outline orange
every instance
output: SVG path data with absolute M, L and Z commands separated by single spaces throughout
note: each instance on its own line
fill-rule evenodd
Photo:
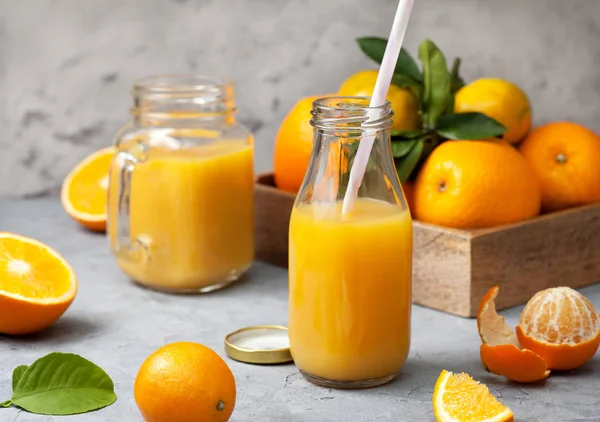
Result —
M 510 422 L 514 421 L 514 413 L 493 396 L 485 385 L 476 381 L 466 373 L 455 374 L 443 369 L 436 382 L 433 394 L 433 405 L 435 417 L 438 422 Z
M 540 183 L 542 195 L 542 210 L 547 211 L 555 211 L 572 207 L 600 202 L 600 137 L 590 130 L 578 124 L 567 122 L 554 122 L 535 128 L 519 147 L 521 153 L 532 167 Z
M 486 370 L 497 375 L 502 375 L 509 379 L 519 382 L 535 382 L 547 378 L 550 374 L 545 360 L 531 350 L 521 349 L 515 333 L 505 322 L 504 318 L 497 313 L 495 305 L 495 300 L 500 289 L 496 286 L 489 290 L 480 303 L 477 318 L 477 325 L 482 344 L 480 348 L 480 358 Z
M 234 377 L 229 367 L 221 357 L 211 349 L 201 344 L 190 342 L 175 342 L 159 348 L 144 361 L 137 374 L 134 385 L 134 397 L 140 411 L 146 422 L 223 422 L 228 421 L 234 409 L 236 401 L 236 385 Z
M 562 370 L 570 370 L 580 367 L 594 356 L 600 344 L 600 319 L 591 302 L 580 293 L 573 289 L 566 287 L 557 287 L 543 290 L 537 293 L 530 299 L 522 312 L 517 330 L 517 335 L 521 345 L 533 351 L 542 357 L 547 362 L 549 369 Z
M 408 180 L 403 183 L 402 184 L 402 188 L 406 201 L 407 205 L 411 211 L 413 209 L 414 193 L 414 184 L 412 181 Z
M 33 239 L 10 233 L 0 233 L 0 333 L 15 335 L 31 334 L 49 327 L 66 311 L 74 299 L 77 291 L 78 285 L 74 271 L 68 263 L 57 252 L 46 245 Z
M 447 141 L 437 146 L 427 158 L 416 177 L 412 213 L 417 220 L 442 226 L 467 229 L 490 227 L 525 220 L 540 214 L 541 196 L 538 182 L 533 171 L 522 156 L 513 147 L 502 141 L 484 140 L 482 141 Z
M 67 176 L 62 184 L 61 197 L 61 202 L 66 212 L 78 223 L 91 230 L 102 232 L 106 230 L 106 223 L 107 215 L 106 211 L 107 201 L 108 177 L 110 165 L 114 152 L 114 147 L 108 147 L 95 152 L 84 158 Z
M 421 124 L 419 109 L 419 102 L 409 90 L 391 84 L 387 93 L 386 98 L 390 103 L 393 113 L 393 123 L 391 129 L 411 131 L 418 130 Z M 356 73 L 344 80 L 338 91 L 338 95 L 343 96 L 362 96 L 371 97 L 373 93 L 378 75 L 378 70 L 365 70 Z
M 456 113 L 473 112 L 480 112 L 496 120 L 505 126 L 506 131 L 502 139 L 511 144 L 519 143 L 526 136 L 531 128 L 532 116 L 530 103 L 526 94 L 514 83 L 498 78 L 480 78 L 464 86 L 456 93 L 454 109 Z
M 293 193 L 297 193 L 302 183 L 308 167 L 313 145 L 313 128 L 310 123 L 312 106 L 314 101 L 325 96 L 318 95 L 301 98 L 288 113 L 283 120 L 276 135 L 274 150 L 274 174 L 275 184 L 279 189 Z

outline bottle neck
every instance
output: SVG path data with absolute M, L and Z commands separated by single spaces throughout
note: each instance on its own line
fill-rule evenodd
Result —
M 220 126 L 233 123 L 235 119 L 235 99 L 233 85 L 229 82 L 218 78 L 198 75 L 168 75 L 145 78 L 136 82 L 133 89 L 134 105 L 131 111 L 135 123 L 140 126 L 156 126 L 181 127 L 204 126 Z
M 358 194 L 363 197 L 383 200 L 392 203 L 397 203 L 402 194 L 392 155 L 389 129 L 392 124 L 392 113 L 389 101 L 380 107 L 369 107 L 369 98 L 361 97 L 330 97 L 317 100 L 313 104 L 311 124 L 314 129 L 313 149 L 309 166 L 295 203 L 328 202 L 342 200 L 348 187 L 350 173 L 362 142 L 369 138 L 374 141 L 367 153 L 368 161 Z
M 376 107 L 369 107 L 369 97 L 326 97 L 316 100 L 313 104 L 311 124 L 314 128 L 315 132 L 323 135 L 332 136 L 337 136 L 341 138 L 355 138 L 359 139 L 368 135 L 376 135 L 378 131 L 388 131 L 392 124 L 392 112 L 390 103 L 386 101 L 384 105 Z

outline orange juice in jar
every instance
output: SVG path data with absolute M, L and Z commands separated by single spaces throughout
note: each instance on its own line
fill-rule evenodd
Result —
M 117 151 L 111 165 L 108 200 L 108 231 L 112 250 L 121 269 L 138 283 L 156 289 L 177 292 L 206 292 L 220 288 L 238 279 L 250 266 L 254 257 L 253 216 L 253 146 L 251 134 L 235 122 L 233 89 L 230 83 L 216 78 L 192 75 L 148 77 L 137 82 L 134 88 L 135 99 L 134 120 L 119 133 L 116 140 Z
M 310 165 L 292 211 L 289 230 L 289 329 L 291 352 L 295 363 L 304 376 L 312 382 L 332 388 L 359 388 L 379 385 L 394 379 L 405 363 L 410 347 L 412 247 L 412 221 L 392 159 L 389 129 L 392 121 L 389 103 L 381 107 L 369 108 L 369 99 L 360 97 L 333 97 L 316 100 L 313 106 L 314 146 Z M 375 140 L 355 204 L 348 212 L 342 212 L 342 204 L 348 183 L 350 169 L 365 128 L 361 126 L 369 113 L 376 116 L 369 129 L 375 130 Z

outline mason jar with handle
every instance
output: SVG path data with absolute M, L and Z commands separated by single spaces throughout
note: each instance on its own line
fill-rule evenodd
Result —
M 236 280 L 250 267 L 254 257 L 253 206 L 253 139 L 251 133 L 236 121 L 234 90 L 231 82 L 217 77 L 198 75 L 160 75 L 137 80 L 133 88 L 134 104 L 131 121 L 118 132 L 115 141 L 116 152 L 110 167 L 107 224 L 111 249 L 120 268 L 135 281 L 150 288 L 174 292 L 205 292 L 215 290 Z

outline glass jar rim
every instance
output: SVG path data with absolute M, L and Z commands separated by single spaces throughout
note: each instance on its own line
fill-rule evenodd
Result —
M 134 81 L 133 88 L 134 93 L 143 92 L 160 94 L 178 92 L 194 92 L 206 90 L 208 88 L 224 90 L 233 86 L 233 81 L 228 78 L 203 74 L 180 74 L 174 73 L 172 74 L 161 74 L 143 77 Z

